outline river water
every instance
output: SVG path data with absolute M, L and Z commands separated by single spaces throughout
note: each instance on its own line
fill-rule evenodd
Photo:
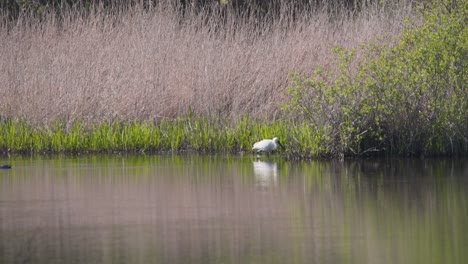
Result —
M 289 162 L 274 156 L 259 160 L 252 156 L 192 155 L 118 156 L 26 156 L 0 157 L 0 163 L 12 163 L 13 169 L 0 171 L 0 263 L 311 263 L 468 263 L 468 160 L 410 160 L 388 159 L 352 161 L 319 161 Z

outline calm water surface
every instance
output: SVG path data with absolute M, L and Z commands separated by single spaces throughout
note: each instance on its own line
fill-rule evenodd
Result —
M 161 155 L 157 156 L 7 157 L 0 158 L 0 163 L 11 163 L 14 167 L 10 170 L 0 170 L 0 263 L 457 263 L 468 263 L 468 160 L 396 160 L 287 162 L 274 157 L 260 161 L 250 156 L 183 156 Z

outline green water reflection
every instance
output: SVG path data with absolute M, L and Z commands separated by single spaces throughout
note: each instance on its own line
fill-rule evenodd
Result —
M 13 169 L 0 171 L 0 263 L 466 263 L 468 259 L 468 193 L 468 160 L 392 160 L 287 162 L 276 157 L 261 160 L 248 156 L 206 156 L 194 155 L 116 156 L 86 156 L 20 157 L 0 158 L 0 163 L 12 163 Z

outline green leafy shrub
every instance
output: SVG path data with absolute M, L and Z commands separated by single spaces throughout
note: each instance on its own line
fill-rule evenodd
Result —
M 395 45 L 391 47 L 379 44 L 371 44 L 362 48 L 365 59 L 356 62 L 355 51 L 347 51 L 339 48 L 335 49 L 339 71 L 336 73 L 319 70 L 309 78 L 294 73 L 288 92 L 290 100 L 284 107 L 287 111 L 313 125 L 316 130 L 325 133 L 330 152 L 335 155 L 361 154 L 370 151 L 380 151 L 393 154 L 405 155 L 424 154 L 456 154 L 466 153 L 468 148 L 468 110 L 467 95 L 468 75 L 468 0 L 434 2 L 432 6 L 424 11 L 424 25 L 407 29 Z

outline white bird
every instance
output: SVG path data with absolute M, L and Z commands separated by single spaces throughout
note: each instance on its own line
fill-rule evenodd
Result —
M 258 154 L 261 152 L 265 152 L 268 154 L 267 155 L 271 152 L 277 149 L 279 145 L 280 146 L 283 147 L 277 137 L 276 137 L 271 140 L 272 139 L 265 139 L 255 143 L 253 146 L 252 150 L 255 150 L 257 153 Z

